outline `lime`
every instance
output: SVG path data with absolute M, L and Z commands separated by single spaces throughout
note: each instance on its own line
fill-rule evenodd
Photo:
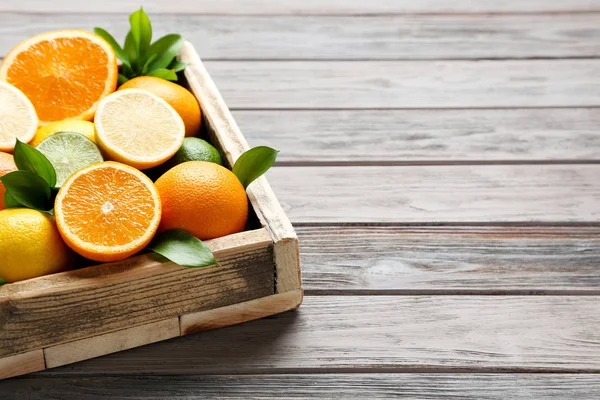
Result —
M 34 147 L 36 147 L 45 139 L 54 134 L 61 132 L 75 132 L 83 135 L 95 143 L 95 124 L 89 121 L 77 120 L 61 120 L 39 127 L 33 139 L 29 144 Z
M 104 161 L 99 149 L 94 143 L 81 134 L 73 132 L 62 132 L 51 135 L 41 142 L 37 147 L 40 152 L 46 156 L 55 169 L 57 177 L 56 187 L 60 187 L 71 174 L 80 169 L 91 164 Z
M 206 141 L 195 137 L 188 137 L 185 138 L 181 147 L 171 158 L 161 165 L 148 172 L 151 178 L 156 179 L 169 170 L 177 165 L 190 161 L 205 161 L 215 163 L 219 165 L 223 164 L 222 158 L 219 152 L 216 148 Z
M 165 167 L 169 169 L 184 162 L 193 161 L 205 161 L 215 163 L 221 165 L 223 164 L 221 156 L 218 150 L 205 140 L 193 137 L 189 137 L 184 139 L 182 147 L 176 152 L 174 156 L 165 163 Z

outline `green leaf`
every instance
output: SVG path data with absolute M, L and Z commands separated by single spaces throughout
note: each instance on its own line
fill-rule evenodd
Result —
M 39 151 L 33 147 L 20 141 L 17 139 L 14 151 L 14 161 L 19 170 L 32 172 L 40 177 L 47 183 L 49 187 L 54 187 L 56 184 L 56 176 L 55 169 L 46 157 Z
M 157 56 L 156 60 L 150 65 L 149 69 L 151 70 L 167 68 L 175 58 L 185 43 L 185 41 L 181 35 L 175 34 L 169 34 L 159 39 L 154 43 L 151 46 L 149 50 L 150 54 L 156 54 Z
M 180 230 L 168 230 L 159 235 L 147 248 L 179 265 L 194 268 L 209 266 L 218 264 L 209 248 L 199 239 L 184 231 Z
M 126 53 L 121 47 L 111 34 L 105 30 L 99 27 L 95 27 L 94 32 L 105 40 L 112 47 L 115 52 L 117 56 L 122 62 L 125 65 L 129 65 L 129 58 Z
M 150 45 L 152 37 L 152 30 L 151 23 L 147 15 L 141 7 L 139 10 L 131 14 L 129 18 L 131 27 L 131 31 L 137 52 L 140 64 L 142 64 L 146 57 L 146 54 Z
M 172 81 L 177 81 L 177 75 L 174 70 L 162 69 L 157 69 L 150 71 L 146 74 L 149 76 L 153 76 Z
M 256 179 L 265 173 L 274 163 L 277 157 L 278 151 L 266 146 L 258 146 L 260 147 L 255 147 L 243 153 L 238 159 L 233 167 L 232 171 L 238 178 L 245 188 Z
M 39 210 L 48 210 L 53 207 L 50 203 L 51 193 L 51 189 L 44 179 L 30 171 L 24 170 L 20 170 L 5 175 L 0 178 L 6 189 L 15 200 L 26 207 Z
M 142 69 L 142 75 L 146 74 L 148 71 L 150 63 L 152 63 L 152 62 L 155 58 L 156 60 L 157 54 L 150 54 L 150 55 L 146 61 Z
M 6 280 L 0 277 L 0 285 L 3 285 L 7 283 Z
M 127 77 L 121 74 L 119 74 L 118 77 L 118 86 L 120 86 L 122 85 L 129 80 Z
M 127 35 L 125 40 L 124 49 L 129 59 L 130 66 L 133 72 L 137 72 L 138 58 L 138 54 L 135 41 L 134 42 L 133 36 L 130 30 Z
M 12 195 L 7 191 L 5 191 L 4 197 L 3 201 L 4 201 L 5 208 L 20 208 L 24 206 L 17 201 L 16 201 Z
M 168 68 L 171 69 L 172 69 L 176 72 L 178 72 L 182 71 L 186 68 L 188 64 L 187 63 L 175 60 L 175 61 L 170 64 Z

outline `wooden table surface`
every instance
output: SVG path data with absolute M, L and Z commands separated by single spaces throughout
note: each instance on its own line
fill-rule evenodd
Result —
M 269 145 L 281 150 L 278 166 L 268 173 L 269 180 L 299 234 L 306 299 L 300 310 L 226 329 L 188 336 L 0 383 L 1 399 L 96 399 L 307 398 L 365 398 L 598 399 L 600 393 L 600 0 L 220 0 L 145 0 L 156 34 L 179 31 L 196 46 L 251 145 Z M 136 9 L 140 0 L 77 1 L 5 0 L 0 1 L 0 54 L 25 37 L 51 29 L 104 27 L 124 38 L 128 13 Z

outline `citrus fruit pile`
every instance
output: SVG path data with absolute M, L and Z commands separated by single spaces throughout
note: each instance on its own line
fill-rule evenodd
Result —
M 232 171 L 223 166 L 219 150 L 196 136 L 201 134 L 201 111 L 197 100 L 186 88 L 168 80 L 184 67 L 174 58 L 173 47 L 180 48 L 181 40 L 161 54 L 138 54 L 137 63 L 166 58 L 165 80 L 158 76 L 137 76 L 131 60 L 125 57 L 123 51 L 109 34 L 100 29 L 102 36 L 81 30 L 65 30 L 39 34 L 13 47 L 0 66 L 0 282 L 10 283 L 72 268 L 77 258 L 105 262 L 121 260 L 144 250 L 160 232 L 180 230 L 202 241 L 244 231 L 248 216 L 246 187 Z M 139 43 L 138 48 L 153 49 L 149 39 L 139 35 L 132 36 L 148 43 Z M 161 71 L 161 65 L 154 65 L 154 71 Z

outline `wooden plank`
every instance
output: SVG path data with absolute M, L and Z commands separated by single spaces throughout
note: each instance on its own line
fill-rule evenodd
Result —
M 302 226 L 297 228 L 300 244 L 304 286 L 308 294 L 353 293 L 391 294 L 424 293 L 501 293 L 546 294 L 557 293 L 600 294 L 600 227 L 423 227 L 381 226 Z
M 205 63 L 230 109 L 285 109 L 290 108 L 313 109 L 317 108 L 334 109 L 363 108 L 458 108 L 583 107 L 600 105 L 600 59 L 586 60 L 561 60 L 451 61 L 408 61 L 302 62 L 268 61 L 252 62 L 212 61 Z
M 106 334 L 66 343 L 44 349 L 44 354 L 47 368 L 52 368 L 125 350 L 169 339 L 180 336 L 180 328 L 179 317 L 168 319 L 110 333 Z
M 158 343 L 144 349 L 136 349 L 43 372 L 42 375 L 61 374 L 236 374 L 346 372 L 500 372 L 600 372 L 600 338 L 597 327 L 600 323 L 599 296 L 307 296 L 299 310 L 229 328 L 181 337 L 173 342 Z
M 294 309 L 300 306 L 303 298 L 303 293 L 302 289 L 298 289 L 249 301 L 215 309 L 183 315 L 180 318 L 181 335 L 187 335 L 193 333 L 225 327 L 262 318 Z
M 600 111 L 594 108 L 566 109 L 530 109 L 404 110 L 346 110 L 326 111 L 320 110 L 234 111 L 234 116 L 251 145 L 267 145 L 279 149 L 278 162 L 287 164 L 348 162 L 355 163 L 389 163 L 406 164 L 448 162 L 540 161 L 551 160 L 600 160 L 600 130 Z
M 0 380 L 24 374 L 41 371 L 45 369 L 45 363 L 43 350 L 39 349 L 25 353 L 18 354 L 2 358 L 0 358 Z
M 179 0 L 175 2 L 164 0 L 146 0 L 143 7 L 151 12 L 162 13 L 245 14 L 378 14 L 401 13 L 470 13 L 559 12 L 600 11 L 600 3 L 596 0 L 563 0 L 559 2 L 550 2 L 546 0 L 465 0 L 458 2 L 447 0 L 430 0 L 417 2 L 410 0 L 371 0 L 367 2 L 360 0 L 225 0 L 218 1 L 208 0 Z M 0 11 L 31 11 L 48 13 L 65 12 L 131 12 L 139 7 L 139 0 L 104 0 L 100 2 L 83 3 L 76 0 L 62 0 L 58 2 L 48 2 L 44 0 L 29 0 L 25 2 L 17 0 L 4 0 L 0 5 Z
M 370 16 L 282 16 L 275 18 L 271 16 L 181 15 L 155 13 L 150 15 L 155 39 L 175 30 L 196 46 L 203 60 L 216 59 L 267 59 L 274 60 L 299 59 L 308 60 L 325 59 L 363 60 L 476 59 L 554 57 L 598 57 L 600 53 L 597 38 L 600 34 L 600 14 L 506 15 L 491 16 L 487 15 Z M 128 14 L 77 14 L 69 13 L 52 15 L 42 14 L 8 13 L 0 13 L 0 54 L 5 54 L 17 43 L 40 32 L 69 28 L 91 29 L 96 26 L 104 27 L 122 44 L 129 27 Z
M 598 222 L 600 218 L 599 202 L 600 198 L 600 165 L 486 165 L 482 166 L 332 167 L 277 167 L 268 172 L 268 176 L 290 220 L 295 223 L 351 223 L 356 222 L 377 223 L 461 223 L 490 222 L 497 223 Z
M 181 267 L 149 254 L 139 256 L 119 262 L 43 277 L 0 287 L 0 344 L 0 357 L 55 345 L 150 323 L 192 312 L 220 307 L 274 294 L 274 270 L 272 241 L 263 228 L 213 240 L 207 242 L 221 266 L 193 269 Z
M 157 376 L 79 377 L 33 377 L 0 382 L 0 390 L 9 394 L 6 400 L 29 400 L 34 392 L 39 398 L 92 400 L 107 399 L 146 399 L 150 400 L 175 399 L 197 400 L 206 398 L 237 399 L 257 398 L 266 399 L 310 399 L 319 398 L 342 399 L 358 398 L 381 399 L 397 398 L 442 399 L 472 398 L 482 400 L 531 399 L 570 399 L 595 400 L 600 389 L 600 375 L 591 374 L 371 374 L 315 374 L 216 376 Z
M 210 141 L 218 147 L 229 165 L 233 166 L 241 154 L 250 148 L 211 77 L 206 70 L 197 53 L 191 44 L 187 42 L 179 55 L 180 60 L 188 64 L 185 70 L 185 76 L 189 86 L 201 105 L 203 118 L 208 122 L 207 127 L 209 131 Z M 273 251 L 276 268 L 276 290 L 278 294 L 301 288 L 301 281 L 298 244 L 296 233 L 264 176 L 254 181 L 247 189 L 248 197 L 254 211 L 262 224 L 268 231 L 273 242 Z

